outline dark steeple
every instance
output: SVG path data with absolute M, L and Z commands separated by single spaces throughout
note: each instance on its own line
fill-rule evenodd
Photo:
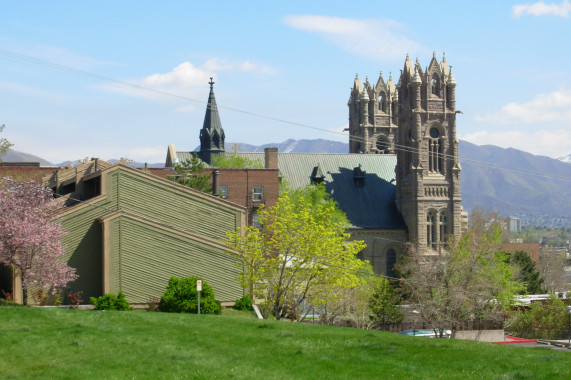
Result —
M 214 93 L 213 88 L 214 83 L 211 76 L 209 84 L 210 84 L 210 92 L 206 111 L 203 126 L 200 132 L 200 141 L 201 145 L 200 150 L 200 158 L 206 163 L 211 164 L 212 157 L 224 154 L 225 150 L 224 145 L 225 134 L 221 124 Z

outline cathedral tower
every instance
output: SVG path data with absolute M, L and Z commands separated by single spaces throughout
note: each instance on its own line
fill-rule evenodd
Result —
M 396 87 L 391 76 L 386 83 L 381 74 L 374 88 L 367 79 L 364 84 L 359 77 L 355 78 L 348 103 L 349 117 L 350 153 L 392 153 L 397 155 L 396 178 L 396 204 L 408 228 L 408 240 L 422 248 L 431 248 L 437 250 L 452 236 L 460 236 L 461 226 L 460 164 L 458 158 L 458 142 L 456 136 L 456 114 L 455 93 L 456 81 L 444 57 L 440 63 L 434 55 L 428 67 L 423 70 L 418 61 L 414 64 L 407 55 L 399 81 Z
M 396 202 L 408 228 L 410 242 L 437 250 L 452 236 L 459 236 L 461 232 L 461 223 L 460 164 L 458 158 L 458 141 L 456 137 L 456 115 L 455 92 L 456 82 L 452 73 L 452 67 L 448 67 L 445 57 L 440 63 L 434 55 L 428 67 L 423 71 L 417 58 L 416 65 L 407 56 L 398 86 L 399 108 L 398 121 L 396 183 Z
M 212 157 L 215 156 L 223 155 L 225 151 L 224 143 L 225 135 L 221 123 L 214 94 L 213 87 L 214 83 L 211 76 L 209 84 L 210 84 L 210 91 L 203 126 L 200 132 L 200 147 L 199 156 L 206 163 L 211 164 Z
M 350 153 L 394 153 L 394 146 L 397 127 L 397 92 L 391 75 L 386 83 L 381 73 L 375 86 L 370 85 L 367 77 L 364 85 L 358 76 L 356 76 L 348 103 L 349 111 Z

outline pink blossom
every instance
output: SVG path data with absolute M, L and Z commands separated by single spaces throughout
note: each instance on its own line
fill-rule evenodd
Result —
M 64 252 L 61 241 L 65 233 L 60 224 L 53 220 L 56 211 L 62 207 L 60 202 L 54 201 L 52 191 L 33 181 L 15 181 L 8 177 L 0 180 L 0 263 L 9 266 L 13 266 L 20 270 L 22 275 L 22 284 L 25 290 L 31 286 L 42 288 L 46 291 L 51 288 L 53 292 L 77 278 L 74 268 L 69 267 L 63 258 Z

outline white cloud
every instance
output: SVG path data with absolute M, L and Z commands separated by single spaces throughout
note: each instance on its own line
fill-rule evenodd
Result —
M 209 78 L 212 74 L 203 68 L 197 68 L 191 62 L 186 61 L 178 65 L 171 71 L 167 73 L 159 73 L 153 74 L 144 78 L 140 81 L 140 85 L 147 87 L 154 87 L 152 88 L 161 87 L 190 87 L 199 85 L 203 85 L 208 82 Z
M 529 133 L 520 130 L 502 131 L 480 131 L 460 137 L 463 140 L 479 145 L 494 145 L 506 148 L 510 147 L 531 153 L 537 155 L 542 155 L 554 158 L 565 156 L 571 153 L 571 131 L 566 129 L 550 130 L 543 129 Z
M 553 3 L 547 4 L 543 1 L 539 1 L 535 3 L 531 4 L 527 4 L 515 5 L 512 8 L 512 16 L 517 18 L 524 15 L 539 16 L 554 16 L 566 18 L 568 17 L 571 10 L 571 5 L 568 0 L 564 0 L 559 4 Z
M 384 60 L 401 59 L 407 53 L 413 54 L 420 49 L 420 45 L 404 36 L 403 33 L 404 25 L 388 19 L 355 19 L 314 15 L 289 15 L 284 18 L 283 22 L 293 28 L 319 34 L 331 42 L 354 54 L 376 60 Z
M 201 66 L 197 66 L 187 60 L 175 67 L 170 72 L 152 74 L 141 79 L 110 83 L 98 87 L 109 91 L 121 93 L 134 96 L 145 97 L 162 97 L 170 95 L 191 97 L 195 96 L 194 90 L 202 90 L 209 81 L 211 76 L 216 83 L 217 77 L 216 72 L 253 72 L 259 74 L 273 74 L 274 70 L 270 67 L 262 64 L 258 64 L 247 60 L 242 62 L 229 62 L 215 57 L 204 62 Z M 188 112 L 190 110 L 189 106 L 179 109 L 184 112 Z
M 566 124 L 571 124 L 571 90 L 562 89 L 550 93 L 537 95 L 533 100 L 523 103 L 511 102 L 503 106 L 499 111 L 481 115 L 477 115 L 475 119 L 480 122 L 489 122 L 501 124 L 510 124 L 519 123 L 530 124 L 552 122 L 556 122 Z

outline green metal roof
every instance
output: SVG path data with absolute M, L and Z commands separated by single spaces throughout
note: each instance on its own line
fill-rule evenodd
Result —
M 326 154 L 278 153 L 278 164 L 281 177 L 287 181 L 293 188 L 299 188 L 311 183 L 311 176 L 318 165 L 324 177 L 323 182 L 328 192 L 338 203 L 340 207 L 347 215 L 352 227 L 359 228 L 370 228 L 399 229 L 406 228 L 401 216 L 396 208 L 395 201 L 396 192 L 395 177 L 396 155 L 382 154 Z M 237 153 L 242 157 L 253 159 L 264 160 L 264 153 Z M 364 174 L 358 173 L 357 177 L 362 177 L 355 179 L 354 168 L 360 167 Z
M 278 165 L 281 177 L 290 184 L 292 188 L 299 188 L 311 183 L 311 177 L 320 171 L 323 176 L 323 183 L 328 191 L 346 214 L 353 228 L 405 229 L 406 226 L 395 205 L 396 189 L 395 169 L 396 163 L 396 154 L 342 154 L 298 153 L 278 153 Z M 264 161 L 264 153 L 240 153 L 236 153 L 245 158 Z M 177 151 L 176 156 L 180 160 L 192 158 L 192 152 Z M 357 171 L 357 179 L 354 169 L 360 167 L 364 174 Z

